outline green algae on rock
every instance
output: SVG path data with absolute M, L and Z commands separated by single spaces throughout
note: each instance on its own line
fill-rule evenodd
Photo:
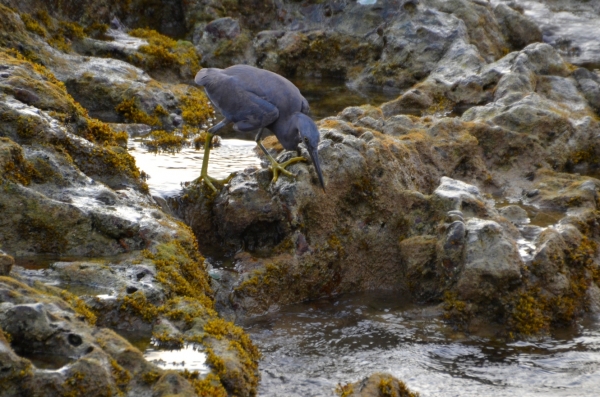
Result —
M 200 59 L 194 47 L 191 42 L 183 41 L 176 41 L 154 30 L 137 28 L 129 32 L 130 36 L 146 39 L 149 43 L 146 45 L 142 45 L 139 49 L 140 54 L 132 56 L 129 60 L 134 64 L 141 67 L 151 74 L 156 73 L 160 74 L 170 71 L 174 68 L 178 69 L 179 77 L 183 79 L 191 79 L 200 68 Z

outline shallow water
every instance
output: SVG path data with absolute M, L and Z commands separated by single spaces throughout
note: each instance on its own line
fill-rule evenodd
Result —
M 164 369 L 171 369 L 180 370 L 197 371 L 202 375 L 208 374 L 210 370 L 206 362 L 206 355 L 203 351 L 204 349 L 193 344 L 189 344 L 181 349 L 169 349 L 161 348 L 154 344 L 151 335 L 142 335 L 135 333 L 119 330 L 118 333 L 129 341 L 129 342 L 143 353 L 145 359 Z
M 299 89 L 310 105 L 310 114 L 313 119 L 319 120 L 323 118 L 336 115 L 347 107 L 352 106 L 358 106 L 366 104 L 379 105 L 383 103 L 397 98 L 400 94 L 398 90 L 386 91 L 379 89 L 366 89 L 356 90 L 346 85 L 343 80 L 329 79 L 307 78 L 292 78 L 291 80 Z
M 172 369 L 179 370 L 198 371 L 202 375 L 207 375 L 210 371 L 210 370 L 206 362 L 206 355 L 202 350 L 204 348 L 197 348 L 192 345 L 187 345 L 182 349 L 172 350 L 160 349 L 151 345 L 150 344 L 143 352 L 145 359 L 164 369 Z
M 156 154 L 150 152 L 142 146 L 142 137 L 129 140 L 129 151 L 135 158 L 138 167 L 150 176 L 147 182 L 152 195 L 164 197 L 176 196 L 181 190 L 181 184 L 195 179 L 200 176 L 204 152 L 189 146 L 183 148 L 179 153 L 173 154 L 162 153 Z M 253 141 L 234 139 L 221 139 L 221 145 L 211 150 L 210 154 L 208 170 L 209 175 L 215 178 L 224 178 L 233 172 L 251 167 L 260 167 L 260 160 L 254 151 L 257 144 Z
M 389 293 L 369 293 L 327 299 L 285 307 L 278 313 L 257 318 L 246 324 L 246 329 L 265 354 L 260 364 L 262 379 L 259 390 L 259 396 L 332 396 L 336 385 L 358 380 L 373 372 L 388 372 L 402 380 L 413 390 L 427 396 L 597 396 L 600 389 L 600 322 L 589 321 L 577 329 L 567 330 L 553 337 L 534 342 L 507 342 L 478 337 L 468 337 L 454 332 L 436 317 L 435 309 L 419 307 L 405 303 L 401 296 Z
M 511 205 L 515 205 L 520 207 L 526 211 L 530 221 L 525 223 L 529 225 L 543 227 L 547 227 L 557 223 L 565 216 L 564 212 L 541 209 L 535 206 L 524 203 L 520 201 L 516 202 L 505 200 L 500 200 L 496 202 L 496 208 L 500 209 L 500 208 Z

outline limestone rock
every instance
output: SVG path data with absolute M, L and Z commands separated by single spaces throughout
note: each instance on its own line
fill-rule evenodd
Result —
M 463 182 L 446 177 L 442 177 L 439 185 L 434 192 L 434 195 L 440 199 L 448 210 L 452 210 L 461 211 L 468 214 L 467 216 L 475 216 L 478 214 L 485 214 L 496 212 L 487 205 L 478 188 Z
M 591 106 L 596 110 L 596 112 L 600 113 L 600 76 L 596 73 L 588 70 L 584 68 L 579 68 L 573 72 L 573 76 L 576 80 L 583 94 L 586 98 Z
M 519 206 L 515 205 L 509 205 L 499 209 L 498 212 L 504 217 L 514 224 L 519 225 L 525 224 L 529 223 L 529 219 L 527 213 L 524 209 Z
M 10 342 L 6 339 L 6 335 L 0 328 L 0 381 L 3 386 L 3 394 L 11 397 L 20 395 L 23 390 L 23 384 L 32 380 L 32 371 L 33 367 L 30 361 L 19 356 L 14 352 L 10 346 Z
M 228 17 L 216 19 L 207 24 L 205 28 L 206 33 L 212 36 L 216 39 L 220 39 L 224 38 L 228 39 L 232 39 L 238 36 L 241 32 L 239 22 L 235 19 Z
M 480 300 L 493 297 L 498 291 L 515 285 L 520 282 L 521 275 L 520 270 L 523 264 L 515 243 L 503 235 L 502 227 L 495 222 L 472 218 L 466 222 L 466 226 L 468 235 L 466 245 L 466 256 L 464 266 L 461 270 L 456 288 L 460 296 L 464 299 Z
M 455 279 L 460 266 L 464 262 L 465 248 L 467 234 L 467 230 L 463 220 L 462 219 L 453 221 L 446 230 L 445 236 L 438 243 L 441 247 L 440 263 L 443 269 L 443 272 L 447 279 Z
M 103 395 L 108 391 L 116 394 L 127 389 L 139 395 L 145 395 L 151 392 L 152 385 L 141 381 L 144 374 L 153 373 L 160 376 L 164 371 L 144 360 L 142 354 L 124 339 L 111 331 L 94 328 L 88 321 L 94 322 L 90 316 L 87 320 L 80 314 L 73 311 L 66 302 L 47 293 L 42 294 L 11 278 L 1 277 L 0 282 L 0 293 L 2 300 L 0 307 L 0 344 L 2 345 L 3 365 L 8 365 L 2 375 L 8 387 L 3 389 L 10 396 L 25 392 L 32 395 L 46 395 L 47 390 L 57 390 L 63 393 L 67 393 L 84 388 L 89 395 Z M 36 368 L 26 358 L 40 356 L 56 359 L 55 364 L 61 371 L 48 371 Z M 12 341 L 9 346 L 4 336 L 9 334 Z
M 494 14 L 496 17 L 503 34 L 511 45 L 512 49 L 519 50 L 532 43 L 542 41 L 542 33 L 540 28 L 532 21 L 517 11 L 504 4 L 499 4 L 494 7 Z

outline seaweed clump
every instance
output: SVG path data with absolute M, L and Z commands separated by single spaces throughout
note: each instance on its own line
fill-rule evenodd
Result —
M 208 355 L 207 360 L 210 366 L 215 370 L 217 375 L 226 388 L 235 395 L 243 395 L 249 390 L 255 390 L 258 386 L 259 377 L 257 376 L 258 368 L 258 361 L 261 355 L 246 333 L 240 328 L 227 321 L 220 318 L 214 318 L 206 323 L 204 330 L 208 336 L 208 340 L 204 340 Z M 210 338 L 218 340 L 226 339 L 227 350 L 235 352 L 241 364 L 241 369 L 233 361 L 222 358 L 216 355 L 213 350 Z
M 185 372 L 184 376 L 191 382 L 199 395 L 220 396 L 233 395 L 254 395 L 258 384 L 258 360 L 261 354 L 243 330 L 232 323 L 219 318 L 214 308 L 212 293 L 203 264 L 204 259 L 199 255 L 195 240 L 180 237 L 176 240 L 156 246 L 152 251 L 143 251 L 144 258 L 151 259 L 157 270 L 156 278 L 163 286 L 166 296 L 165 302 L 151 302 L 141 290 L 123 297 L 121 309 L 136 314 L 151 324 L 161 317 L 169 319 L 177 328 L 187 330 L 184 334 L 159 329 L 152 334 L 156 343 L 173 348 L 180 348 L 186 344 L 203 345 L 208 357 L 207 361 L 216 372 L 201 380 L 197 373 Z M 185 230 L 190 230 L 182 225 Z
M 382 373 L 376 373 L 358 382 L 342 385 L 337 385 L 336 392 L 339 397 L 354 397 L 367 396 L 390 397 L 418 397 L 420 393 L 413 392 L 407 387 L 405 383 L 388 374 Z
M 154 30 L 150 29 L 139 28 L 130 31 L 129 35 L 148 40 L 148 45 L 142 45 L 139 49 L 139 53 L 131 56 L 129 61 L 147 71 L 166 70 L 178 66 L 181 77 L 186 78 L 192 77 L 195 72 L 200 69 L 200 59 L 192 43 L 182 40 L 176 41 Z
M 83 136 L 90 141 L 105 146 L 115 146 L 126 147 L 128 140 L 128 134 L 123 131 L 116 132 L 107 124 L 95 119 L 87 119 L 87 126 L 83 132 Z
M 186 139 L 182 136 L 174 133 L 170 133 L 166 131 L 162 130 L 155 130 L 150 134 L 149 139 L 144 140 L 143 144 L 149 151 L 154 153 L 163 152 L 171 153 L 171 154 L 179 152 L 183 146 L 186 142 Z
M 146 124 L 152 126 L 156 126 L 160 124 L 160 119 L 156 114 L 150 115 L 141 109 L 137 102 L 135 98 L 130 98 L 128 99 L 124 99 L 121 103 L 116 106 L 115 111 L 123 117 L 127 122 Z
M 27 30 L 45 39 L 51 46 L 64 52 L 71 52 L 71 45 L 74 40 L 80 40 L 87 37 L 86 29 L 77 22 L 67 21 L 60 21 L 53 18 L 44 10 L 37 10 L 33 16 L 27 13 L 20 13 L 20 16 Z
M 25 186 L 29 185 L 34 180 L 41 180 L 41 175 L 32 164 L 23 157 L 23 151 L 21 147 L 8 138 L 0 137 L 0 177 Z
M 9 95 L 19 97 L 19 88 L 24 87 L 29 91 L 28 97 L 35 101 L 34 105 L 62 124 L 65 129 L 96 144 L 93 145 L 86 144 L 68 134 L 45 133 L 52 128 L 47 118 L 34 114 L 22 113 L 9 108 L 2 114 L 1 120 L 4 124 L 4 134 L 8 134 L 12 139 L 21 144 L 39 143 L 54 146 L 58 153 L 62 153 L 83 172 L 113 186 L 121 183 L 125 179 L 137 186 L 144 192 L 144 186 L 139 169 L 135 166 L 135 160 L 126 150 L 127 134 L 123 132 L 115 132 L 107 124 L 89 117 L 88 113 L 68 94 L 64 85 L 45 67 L 28 59 L 15 51 L 0 51 L 0 61 L 14 67 L 14 75 L 18 76 L 18 80 L 9 80 L 15 87 L 8 85 L 0 88 Z M 20 173 L 23 177 L 18 182 L 26 184 L 36 176 L 33 172 L 30 179 L 26 174 Z
M 594 260 L 598 250 L 597 243 L 587 237 L 583 237 L 581 243 L 569 251 L 566 260 L 569 282 L 568 287 L 561 293 L 554 295 L 545 293 L 539 283 L 533 284 L 524 289 L 509 304 L 508 324 L 511 330 L 511 336 L 515 336 L 514 333 L 525 336 L 537 334 L 548 331 L 553 327 L 562 327 L 571 325 L 586 312 L 589 310 L 589 303 L 586 292 L 595 280 L 594 275 L 597 270 Z

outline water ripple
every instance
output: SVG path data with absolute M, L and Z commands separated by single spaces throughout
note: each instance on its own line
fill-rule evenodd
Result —
M 265 358 L 259 363 L 262 377 L 259 396 L 331 396 L 337 384 L 356 381 L 373 372 L 390 372 L 423 396 L 595 396 L 600 388 L 600 322 L 589 322 L 577 330 L 568 330 L 555 337 L 536 341 L 501 342 L 479 337 L 457 336 L 426 309 L 407 304 L 397 295 L 381 293 L 370 293 L 322 300 L 288 307 L 275 314 L 255 319 L 244 326 L 262 350 Z

